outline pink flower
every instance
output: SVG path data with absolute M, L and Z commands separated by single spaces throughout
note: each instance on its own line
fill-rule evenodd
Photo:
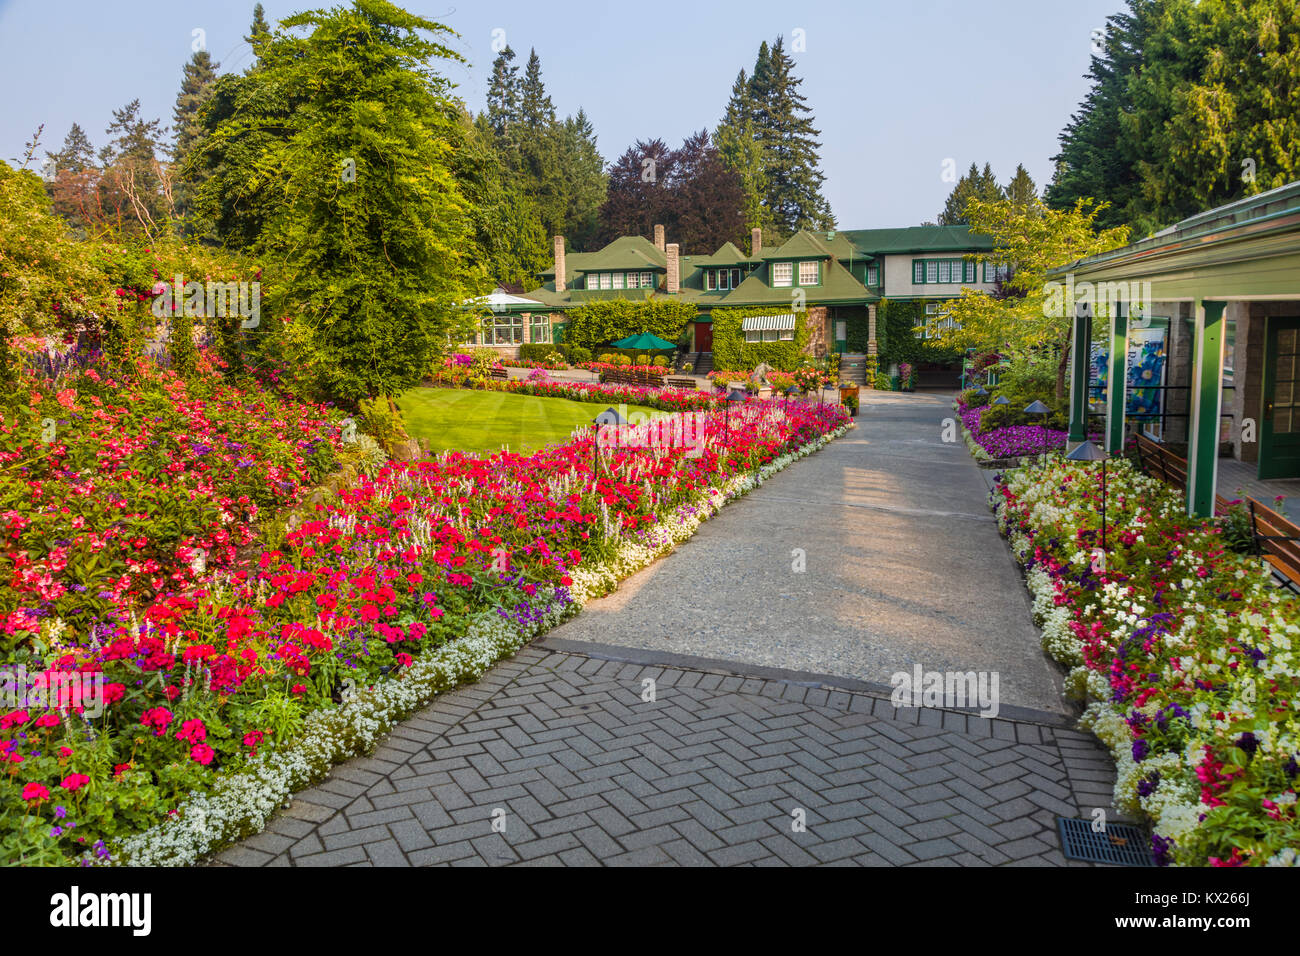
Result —
M 50 795 L 48 788 L 41 784 L 33 782 L 28 784 L 23 788 L 22 795 L 22 799 L 29 802 L 34 801 L 41 801 L 49 799 Z
M 154 736 L 160 736 L 165 732 L 173 717 L 170 711 L 162 707 L 155 707 L 144 711 L 141 716 L 140 723 L 145 726 L 154 728 Z
M 191 748 L 190 755 L 191 759 L 205 766 L 210 764 L 215 755 L 214 751 L 210 746 L 200 743 L 195 745 Z
M 56 726 L 59 722 L 58 716 L 52 713 L 47 713 L 39 717 L 35 722 L 36 727 L 45 728 Z
M 196 719 L 191 719 L 183 723 L 181 730 L 176 733 L 176 738 L 187 741 L 193 744 L 197 744 L 206 739 L 207 732 L 206 727 L 202 720 Z
M 90 779 L 87 775 L 78 773 L 67 775 L 61 783 L 61 787 L 69 791 L 74 792 L 89 783 Z

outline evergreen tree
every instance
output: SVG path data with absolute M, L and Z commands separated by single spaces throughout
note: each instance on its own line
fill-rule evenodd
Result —
M 1005 197 L 990 164 L 986 163 L 982 172 L 973 161 L 966 174 L 958 180 L 946 201 L 944 208 L 938 216 L 938 225 L 959 225 L 968 223 L 966 207 L 973 197 L 986 202 L 993 202 Z
M 764 172 L 767 182 L 765 205 L 777 230 L 787 235 L 806 228 L 821 229 L 834 227 L 834 218 L 821 192 L 824 176 L 818 165 L 819 135 L 805 97 L 797 90 L 803 81 L 793 75 L 793 60 L 785 53 L 783 39 L 779 36 L 770 49 L 763 42 L 748 86 L 756 137 L 764 158 Z
M 197 121 L 199 112 L 210 97 L 217 77 L 216 70 L 220 64 L 214 63 L 206 49 L 195 52 L 183 68 L 182 84 L 176 100 L 173 115 L 173 128 L 175 139 L 173 154 L 177 162 L 183 162 L 202 130 Z
M 254 52 L 254 60 L 246 72 L 250 72 L 262 64 L 261 48 L 270 38 L 271 31 L 265 16 L 263 5 L 259 2 L 255 5 L 249 34 L 245 38 Z
M 1092 198 L 1111 203 L 1095 215 L 1100 228 L 1109 228 L 1141 218 L 1141 178 L 1138 167 L 1143 143 L 1127 136 L 1121 120 L 1134 109 L 1129 82 L 1139 74 L 1144 64 L 1148 40 L 1155 28 L 1166 0 L 1128 0 L 1128 11 L 1107 18 L 1102 53 L 1092 55 L 1087 77 L 1093 84 L 1081 105 L 1060 135 L 1061 151 L 1053 158 L 1057 171 L 1043 198 L 1048 206 L 1061 210 L 1072 208 L 1079 199 Z
M 526 130 L 534 132 L 547 128 L 556 122 L 555 110 L 550 97 L 546 93 L 541 74 L 540 60 L 534 48 L 530 53 L 520 90 L 520 120 Z
M 100 151 L 98 160 L 104 171 L 99 183 L 99 200 L 111 224 L 131 233 L 155 234 L 172 210 L 158 156 L 166 151 L 160 119 L 144 120 L 140 113 L 140 102 L 137 98 L 113 113 L 113 122 L 105 129 L 110 141 Z
M 62 148 L 58 151 L 46 154 L 54 163 L 57 170 L 61 171 L 65 170 L 74 173 L 82 173 L 94 166 L 95 157 L 92 145 L 88 137 L 80 125 L 74 122 L 65 138 Z
M 723 117 L 713 135 L 713 143 L 721 160 L 739 179 L 744 199 L 743 215 L 746 230 L 757 227 L 775 234 L 771 217 L 764 203 L 767 191 L 766 162 L 756 133 L 746 71 L 742 69 L 733 85 L 732 93 Z
M 212 134 L 211 156 L 224 158 L 270 185 L 250 194 L 244 176 L 215 175 L 203 192 L 207 198 L 232 189 L 235 197 L 220 197 L 213 208 L 257 205 L 256 213 L 237 223 L 258 228 L 255 247 L 284 264 L 283 289 L 262 310 L 278 316 L 292 309 L 309 330 L 321 369 L 334 397 L 353 405 L 363 397 L 393 396 L 421 380 L 449 336 L 464 326 L 458 303 L 491 287 L 481 263 L 475 260 L 472 222 L 451 164 L 467 133 L 448 80 L 436 72 L 435 63 L 462 59 L 441 41 L 452 33 L 447 27 L 404 11 L 383 0 L 354 0 L 350 6 L 295 14 L 261 49 L 263 64 L 248 76 L 219 81 L 210 115 L 224 117 Z
M 1005 197 L 1017 206 L 1028 207 L 1034 206 L 1038 197 L 1036 185 L 1022 164 L 1018 164 L 1015 174 L 1005 188 Z
M 518 66 L 514 64 L 515 52 L 507 45 L 494 61 L 487 96 L 487 119 L 495 136 L 500 139 L 506 138 L 520 122 L 522 93 Z
M 598 243 L 602 245 L 622 236 L 639 235 L 653 240 L 653 225 L 664 224 L 666 229 L 675 224 L 668 221 L 674 214 L 669 184 L 673 177 L 675 156 L 662 139 L 655 138 L 647 141 L 639 140 L 625 151 L 610 168 L 606 199 L 600 209 Z M 649 170 L 653 170 L 653 178 L 648 177 Z

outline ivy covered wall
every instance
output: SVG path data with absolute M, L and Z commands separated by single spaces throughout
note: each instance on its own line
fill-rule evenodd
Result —
M 960 361 L 963 353 L 960 348 L 938 344 L 933 340 L 916 338 L 915 327 L 924 323 L 926 302 L 922 300 L 884 300 L 877 305 L 877 333 L 880 369 L 886 369 L 892 364 L 904 362 L 914 365 L 925 363 L 945 364 Z
M 792 371 L 800 366 L 805 358 L 804 350 L 810 339 L 806 312 L 795 312 L 796 322 L 793 341 L 746 343 L 741 328 L 742 320 L 747 317 L 772 314 L 772 307 L 714 309 L 710 313 L 713 325 L 713 366 L 718 369 L 739 370 L 752 369 L 765 362 L 777 370 Z
M 666 297 L 655 297 L 642 300 L 612 299 L 592 302 L 567 310 L 567 325 L 562 336 L 566 344 L 582 346 L 593 350 L 623 338 L 643 332 L 649 332 L 671 342 L 677 342 L 685 330 L 686 323 L 694 318 L 698 311 L 695 305 Z

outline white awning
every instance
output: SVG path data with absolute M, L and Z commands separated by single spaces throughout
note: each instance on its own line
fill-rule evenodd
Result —
M 796 327 L 796 317 L 792 312 L 783 314 L 767 315 L 747 317 L 742 320 L 742 332 L 759 331 L 793 331 Z

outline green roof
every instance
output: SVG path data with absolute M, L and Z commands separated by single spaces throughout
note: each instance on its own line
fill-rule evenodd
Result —
M 972 233 L 967 225 L 948 226 L 916 226 L 886 229 L 847 230 L 837 234 L 844 237 L 863 255 L 874 255 L 928 252 L 966 252 L 991 250 L 993 246 L 992 237 L 983 234 Z

